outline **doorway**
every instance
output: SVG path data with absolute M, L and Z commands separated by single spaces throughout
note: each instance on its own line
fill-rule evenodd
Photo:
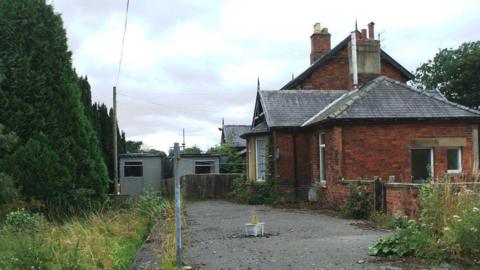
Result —
M 411 149 L 411 162 L 412 182 L 424 182 L 432 178 L 433 172 L 433 149 Z

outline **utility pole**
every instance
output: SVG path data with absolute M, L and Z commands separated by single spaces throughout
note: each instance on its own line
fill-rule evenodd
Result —
M 113 113 L 112 117 L 113 127 L 113 158 L 114 177 L 115 193 L 116 195 L 120 195 L 120 186 L 118 180 L 118 159 L 117 138 L 117 119 L 116 98 L 116 86 L 114 86 L 113 89 Z
M 184 152 L 185 150 L 186 145 L 185 142 L 185 129 L 184 127 L 182 131 L 183 137 L 183 141 L 182 146 Z
M 174 143 L 174 166 L 175 188 L 175 210 L 176 232 L 176 261 L 177 267 L 182 268 L 182 247 L 181 226 L 181 209 L 180 186 L 180 178 L 178 172 L 178 165 L 180 158 L 180 150 L 179 143 Z

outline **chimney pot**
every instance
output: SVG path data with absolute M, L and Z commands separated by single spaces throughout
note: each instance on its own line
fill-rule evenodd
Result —
M 375 23 L 374 22 L 370 22 L 368 25 L 369 39 L 373 40 L 375 39 L 374 34 L 374 27 Z
M 362 29 L 361 31 L 361 35 L 360 39 L 367 39 L 367 30 L 366 29 Z
M 314 30 L 313 32 L 314 34 L 322 32 L 321 24 L 319 23 L 315 23 L 314 26 Z

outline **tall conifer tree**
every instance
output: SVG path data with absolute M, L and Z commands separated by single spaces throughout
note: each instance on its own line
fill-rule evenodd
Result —
M 47 201 L 60 202 L 72 208 L 101 203 L 105 200 L 108 183 L 107 171 L 101 153 L 97 137 L 86 115 L 82 102 L 78 79 L 72 67 L 71 54 L 68 50 L 66 35 L 60 15 L 54 13 L 53 7 L 46 4 L 44 0 L 0 0 L 0 68 L 3 78 L 0 83 L 0 104 L 1 108 L 0 123 L 4 124 L 7 131 L 14 131 L 18 137 L 18 145 L 14 152 L 3 163 L 3 169 L 13 177 L 22 188 L 24 195 Z

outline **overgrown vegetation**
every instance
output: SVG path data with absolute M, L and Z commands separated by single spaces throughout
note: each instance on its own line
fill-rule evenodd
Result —
M 439 263 L 445 261 L 453 261 L 463 263 L 470 266 L 480 267 L 480 195 L 470 189 L 463 186 L 455 186 L 448 183 L 442 184 L 430 184 L 424 185 L 421 191 L 421 213 L 418 221 L 410 220 L 405 228 L 398 228 L 394 234 L 376 243 L 372 249 L 373 255 L 415 256 L 434 263 Z
M 152 194 L 148 194 L 136 202 L 131 201 L 125 205 L 129 207 L 119 209 L 115 208 L 106 209 L 100 212 L 87 214 L 81 218 L 77 217 L 63 223 L 48 222 L 41 214 L 32 214 L 22 209 L 10 213 L 1 227 L 0 234 L 0 269 L 128 269 L 131 264 L 138 249 L 149 232 L 156 219 L 171 208 L 171 204 L 167 201 Z
M 235 201 L 240 203 L 255 204 L 274 204 L 277 200 L 276 184 L 275 180 L 268 178 L 264 182 L 248 181 L 246 176 L 242 175 L 242 176 L 234 180 L 234 189 L 232 194 Z
M 209 149 L 206 153 L 219 154 L 225 156 L 226 158 L 220 165 L 220 173 L 245 173 L 245 166 L 244 161 L 234 148 L 226 144 L 221 144 L 223 145 L 218 145 Z
M 358 184 L 349 184 L 349 192 L 346 203 L 341 209 L 344 214 L 347 218 L 360 219 L 368 219 L 372 211 L 372 197 L 369 192 L 369 191 L 363 188 Z
M 375 212 L 368 218 L 372 221 L 381 227 L 388 229 L 406 228 L 408 224 L 409 219 L 408 216 L 401 216 L 397 218 L 395 218 L 390 215 L 383 213 Z

